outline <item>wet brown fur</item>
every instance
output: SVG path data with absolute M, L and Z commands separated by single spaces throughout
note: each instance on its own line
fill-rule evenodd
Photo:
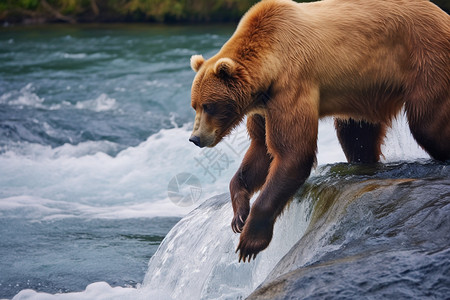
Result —
M 193 68 L 198 72 L 192 87 L 192 105 L 198 116 L 204 116 L 201 132 L 214 137 L 214 141 L 205 146 L 214 146 L 248 114 L 247 123 L 251 144 L 238 171 L 231 181 L 230 188 L 234 212 L 232 227 L 235 232 L 242 232 L 238 248 L 240 259 L 249 260 L 269 245 L 275 221 L 288 201 L 308 177 L 315 158 L 319 117 L 335 116 L 337 133 L 349 162 L 377 162 L 381 153 L 380 146 L 391 120 L 404 105 L 412 134 L 420 145 L 436 160 L 450 160 L 450 17 L 428 0 L 330 0 L 300 4 L 286 0 L 265 0 L 256 5 L 244 16 L 234 34 L 215 57 L 205 60 L 200 57 L 193 58 Z M 212 104 L 217 112 L 209 114 L 202 109 L 204 103 Z M 250 210 L 249 198 L 258 190 L 262 191 Z

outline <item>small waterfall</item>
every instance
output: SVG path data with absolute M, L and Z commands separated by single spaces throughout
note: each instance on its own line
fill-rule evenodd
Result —
M 301 237 L 307 228 L 311 211 L 311 201 L 293 201 L 276 223 L 272 242 L 267 249 L 259 254 L 256 259 L 250 263 L 238 263 L 238 257 L 235 252 L 239 239 L 239 235 L 232 232 L 230 225 L 233 214 L 229 194 L 222 194 L 208 200 L 178 223 L 166 237 L 157 252 L 151 259 L 149 263 L 149 268 L 143 283 L 143 289 L 164 291 L 174 299 L 242 299 L 251 293 L 266 277 L 279 261 Z

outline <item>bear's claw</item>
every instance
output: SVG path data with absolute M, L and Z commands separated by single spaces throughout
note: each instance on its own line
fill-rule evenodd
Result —
M 243 261 L 244 262 L 250 262 L 252 259 L 255 260 L 258 253 L 263 250 L 268 246 L 269 242 L 262 241 L 256 242 L 248 242 L 248 243 L 241 240 L 236 250 L 236 254 L 239 250 L 239 262 Z
M 245 219 L 246 221 L 247 216 L 244 216 L 244 217 L 240 214 L 236 214 L 238 215 L 235 215 L 232 221 L 231 226 L 234 233 L 241 233 L 245 224 Z
M 243 262 L 254 260 L 259 252 L 265 249 L 269 244 L 272 238 L 273 223 L 269 222 L 252 222 L 247 221 L 247 223 L 242 233 L 241 234 L 239 243 L 236 250 L 236 254 L 239 250 L 239 263 L 242 259 Z

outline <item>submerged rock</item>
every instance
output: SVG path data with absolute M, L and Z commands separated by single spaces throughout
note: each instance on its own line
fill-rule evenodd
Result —
M 360 166 L 341 164 L 324 167 L 320 174 L 310 179 L 295 201 L 311 197 L 313 202 L 313 210 L 309 226 L 304 235 L 279 262 L 259 288 L 257 288 L 247 299 L 328 299 L 389 298 L 444 299 L 450 295 L 450 168 L 449 164 L 425 163 L 405 163 L 393 165 Z

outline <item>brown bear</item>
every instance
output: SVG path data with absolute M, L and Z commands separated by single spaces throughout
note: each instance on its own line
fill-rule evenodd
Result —
M 315 160 L 319 117 L 334 116 L 337 135 L 349 162 L 373 163 L 379 161 L 381 144 L 390 122 L 404 106 L 411 131 L 417 142 L 434 158 L 442 161 L 450 159 L 450 16 L 427 0 L 329 0 L 300 4 L 287 0 L 265 0 L 255 5 L 244 15 L 235 32 L 216 55 L 207 60 L 198 54 L 191 57 L 191 66 L 197 73 L 192 86 L 192 106 L 196 112 L 194 127 L 190 141 L 201 147 L 213 147 L 246 116 L 251 145 L 230 184 L 230 190 L 234 214 L 232 231 L 241 233 L 238 247 L 239 259 L 250 260 L 270 244 L 275 221 L 289 200 L 308 177 Z M 261 192 L 250 209 L 249 198 L 261 188 Z

